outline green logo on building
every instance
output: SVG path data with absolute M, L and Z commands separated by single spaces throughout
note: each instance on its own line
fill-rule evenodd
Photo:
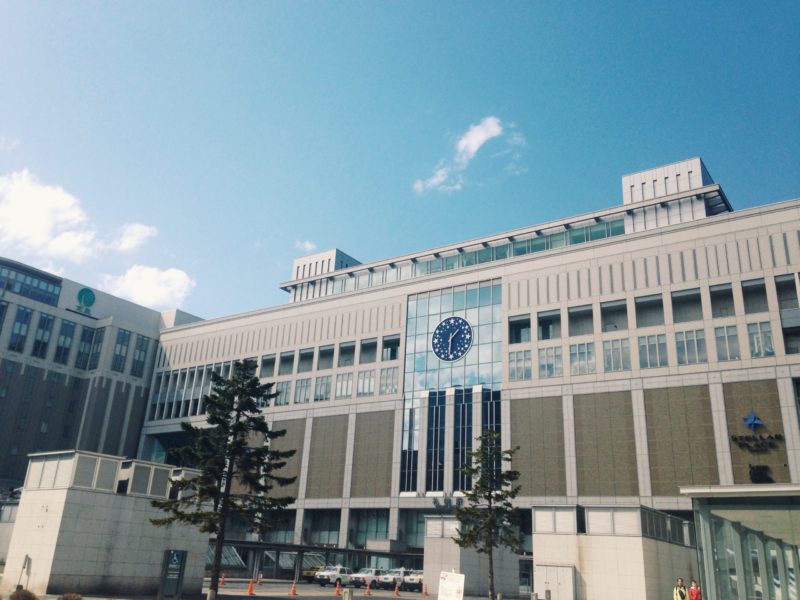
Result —
M 92 307 L 95 302 L 96 298 L 95 294 L 90 288 L 84 288 L 79 291 L 77 295 L 77 299 L 81 307 L 88 308 Z

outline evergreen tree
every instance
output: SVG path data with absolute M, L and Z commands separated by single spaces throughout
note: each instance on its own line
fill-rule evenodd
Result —
M 173 481 L 173 489 L 179 492 L 176 498 L 152 501 L 152 505 L 170 514 L 166 517 L 151 521 L 160 526 L 178 522 L 194 526 L 216 537 L 208 600 L 216 600 L 227 523 L 234 518 L 262 535 L 270 527 L 275 511 L 286 508 L 295 498 L 277 496 L 276 489 L 290 484 L 296 479 L 277 475 L 295 451 L 279 451 L 272 448 L 271 441 L 286 434 L 284 430 L 275 431 L 270 429 L 260 408 L 278 395 L 272 392 L 273 383 L 263 384 L 254 376 L 255 368 L 253 361 L 236 361 L 228 379 L 212 372 L 211 393 L 203 398 L 208 426 L 197 427 L 185 421 L 180 425 L 190 438 L 190 445 L 172 450 L 182 466 L 196 469 L 200 473 L 195 477 Z
M 488 559 L 488 600 L 495 600 L 493 549 L 503 546 L 516 550 L 521 544 L 518 513 L 511 503 L 521 489 L 513 484 L 519 477 L 519 472 L 503 469 L 504 463 L 510 463 L 515 449 L 501 450 L 499 433 L 491 430 L 486 430 L 477 438 L 478 448 L 470 452 L 470 462 L 462 470 L 472 479 L 472 488 L 465 492 L 465 504 L 455 508 L 455 515 L 459 522 L 457 537 L 453 540 L 462 548 L 474 548 L 479 554 L 486 554 Z

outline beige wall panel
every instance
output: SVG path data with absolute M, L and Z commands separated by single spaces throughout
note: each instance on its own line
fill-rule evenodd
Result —
M 521 488 L 520 492 L 521 496 L 566 496 L 563 417 L 561 396 L 540 398 L 512 400 L 510 404 L 511 414 L 511 447 L 520 446 L 513 458 L 511 468 L 520 472 L 519 484 Z
M 644 390 L 644 396 L 652 495 L 657 496 L 678 496 L 680 485 L 713 485 L 719 483 L 713 424 L 708 386 L 700 385 Z
M 306 498 L 341 498 L 343 482 L 347 439 L 348 415 L 331 416 L 314 418 L 311 439 L 306 488 Z
M 775 380 L 748 381 L 723 384 L 723 389 L 729 436 L 754 436 L 784 435 L 777 385 Z M 775 447 L 765 451 L 753 452 L 732 441 L 730 447 L 734 479 L 735 484 L 751 484 L 750 475 L 751 464 L 768 467 L 771 478 L 777 483 L 785 483 L 790 481 L 785 441 L 775 442 Z M 753 433 L 742 421 L 752 410 L 765 423 Z
M 575 434 L 578 494 L 582 496 L 638 496 L 638 485 L 632 405 L 629 391 L 605 393 L 574 395 Z
M 394 437 L 394 411 L 382 411 L 357 414 L 353 454 L 353 466 L 351 482 L 351 497 L 384 497 L 391 496 L 391 481 L 392 471 L 388 466 L 392 464 L 392 456 Z

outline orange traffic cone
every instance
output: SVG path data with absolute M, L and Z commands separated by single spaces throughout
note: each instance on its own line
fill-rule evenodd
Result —
M 248 585 L 247 595 L 249 596 L 253 596 L 255 595 L 254 590 L 254 583 L 252 577 L 249 581 L 249 587 Z
M 219 585 L 224 586 L 225 584 L 225 575 L 223 572 L 219 581 Z
M 341 592 L 340 582 L 337 579 L 335 593 L 336 596 L 340 596 L 342 595 Z
M 296 578 L 293 582 L 289 595 L 292 596 L 297 596 L 298 594 L 296 584 Z
M 395 591 L 394 589 L 393 596 L 396 597 L 400 597 L 399 588 L 399 584 L 400 583 L 396 582 Z
M 366 587 L 365 589 L 364 596 L 371 596 L 373 595 L 371 589 L 372 581 L 370 581 Z
M 426 586 L 425 584 L 424 589 L 423 596 L 429 596 L 427 584 Z

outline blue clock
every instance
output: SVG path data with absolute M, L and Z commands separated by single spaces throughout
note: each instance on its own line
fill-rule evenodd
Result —
M 473 338 L 473 332 L 469 323 L 464 319 L 460 317 L 448 317 L 439 323 L 434 331 L 432 339 L 432 349 L 436 356 L 443 361 L 452 362 L 460 359 L 468 352 L 472 344 Z

